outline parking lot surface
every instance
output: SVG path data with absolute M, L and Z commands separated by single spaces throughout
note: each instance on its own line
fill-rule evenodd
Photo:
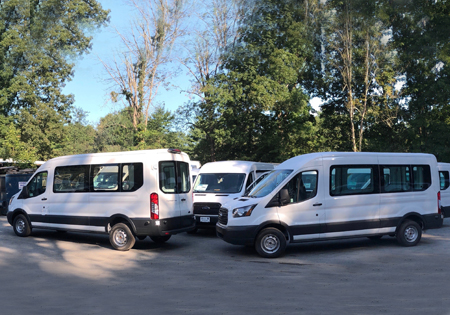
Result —
M 217 238 L 212 230 L 200 230 L 195 236 L 185 233 L 173 236 L 166 244 L 157 245 L 148 238 L 137 242 L 133 249 L 125 253 L 111 249 L 107 235 L 58 232 L 34 229 L 30 237 L 18 238 L 4 216 L 0 216 L 0 314 L 260 314 L 450 314 L 450 219 L 446 219 L 441 229 L 427 230 L 418 246 L 407 248 L 399 246 L 395 239 L 387 236 L 378 241 L 372 241 L 366 238 L 289 245 L 283 257 L 275 259 L 260 258 L 253 248 L 230 245 Z

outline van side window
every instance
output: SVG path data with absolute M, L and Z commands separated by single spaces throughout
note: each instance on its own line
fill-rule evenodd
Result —
M 88 182 L 89 166 L 87 165 L 81 165 L 79 166 L 70 166 L 56 167 L 55 172 L 53 186 L 53 192 L 57 193 L 78 192 L 89 192 L 89 180 Z
M 140 188 L 143 184 L 143 164 L 141 163 L 134 163 L 130 164 L 122 164 L 122 191 L 135 191 Z
M 93 192 L 102 191 L 118 191 L 119 185 L 119 165 L 93 165 L 92 168 L 93 188 Z
M 402 192 L 411 190 L 411 184 L 412 178 L 409 165 L 391 165 L 387 166 L 382 166 L 382 175 L 383 177 L 382 192 Z
M 304 201 L 312 198 L 316 196 L 317 192 L 317 181 L 318 175 L 317 171 L 309 171 L 303 172 L 298 174 L 291 179 L 283 188 L 288 190 L 290 198 L 290 203 L 296 203 Z
M 246 184 L 246 188 L 248 188 L 254 180 L 253 179 L 253 174 L 251 171 L 248 176 L 248 178 Z
M 440 181 L 440 190 L 445 190 L 450 186 L 449 179 L 449 172 L 447 171 L 439 171 Z
M 413 175 L 413 190 L 416 191 L 423 191 L 427 189 L 431 186 L 431 177 L 430 166 L 428 165 L 412 165 Z
M 374 183 L 378 183 L 377 174 L 377 166 L 347 165 L 331 166 L 330 179 L 330 195 L 334 196 L 377 193 L 377 185 Z
M 385 165 L 381 167 L 383 179 L 381 190 L 383 192 L 390 192 L 423 191 L 429 188 L 431 184 L 431 173 L 429 165 Z
M 25 198 L 29 198 L 38 196 L 42 194 L 46 191 L 47 181 L 47 172 L 42 172 L 35 175 L 28 184 L 27 186 L 28 192 L 28 196 L 25 196 Z

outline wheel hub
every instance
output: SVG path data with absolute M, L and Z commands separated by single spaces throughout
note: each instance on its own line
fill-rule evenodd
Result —
M 114 240 L 118 246 L 123 246 L 127 244 L 127 236 L 126 232 L 122 229 L 119 229 L 115 231 L 114 236 Z
M 262 244 L 261 248 L 262 247 L 263 248 L 265 252 L 270 253 L 277 251 L 280 246 L 280 243 L 278 239 L 275 235 L 270 234 L 268 235 L 267 235 L 261 240 Z
M 416 228 L 412 226 L 405 228 L 405 234 L 404 232 L 405 238 L 408 242 L 413 242 L 417 239 L 418 235 L 418 232 Z
M 19 233 L 23 233 L 25 230 L 25 222 L 23 220 L 19 219 L 16 223 L 16 229 Z

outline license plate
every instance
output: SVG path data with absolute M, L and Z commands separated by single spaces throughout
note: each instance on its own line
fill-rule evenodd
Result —
M 210 217 L 200 217 L 200 222 L 207 223 L 211 222 L 210 221 Z

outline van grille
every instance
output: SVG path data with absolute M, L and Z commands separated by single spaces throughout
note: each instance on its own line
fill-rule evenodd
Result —
M 228 210 L 225 208 L 220 208 L 218 218 L 218 222 L 223 225 L 227 225 L 228 221 Z
M 221 206 L 221 204 L 219 203 L 194 203 L 194 216 L 195 214 L 208 215 L 218 215 L 219 210 Z

